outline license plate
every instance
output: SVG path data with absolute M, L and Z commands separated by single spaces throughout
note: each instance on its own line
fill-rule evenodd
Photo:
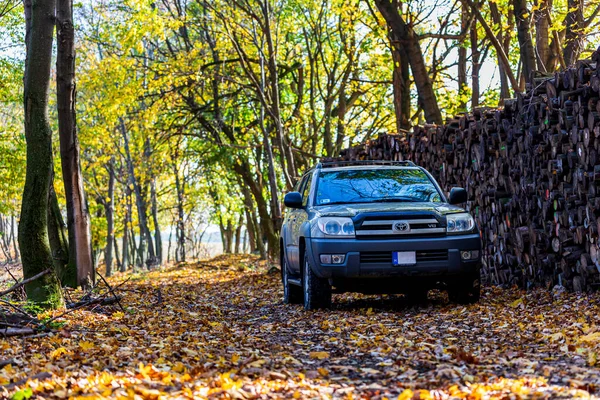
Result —
M 393 265 L 397 266 L 408 265 L 412 265 L 416 264 L 416 252 L 412 251 L 413 252 L 393 252 Z

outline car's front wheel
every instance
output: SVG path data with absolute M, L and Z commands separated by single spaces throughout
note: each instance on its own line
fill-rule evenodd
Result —
M 330 308 L 332 301 L 332 291 L 328 279 L 320 278 L 313 272 L 307 255 L 305 253 L 304 258 L 304 263 L 302 280 L 302 284 L 304 295 L 304 308 L 307 310 L 311 310 L 323 308 Z
M 455 281 L 448 285 L 448 294 L 450 302 L 461 304 L 472 304 L 477 303 L 480 299 L 480 273 L 479 271 L 465 275 L 464 275 L 457 279 Z
M 282 281 L 284 294 L 283 299 L 284 304 L 303 304 L 303 292 L 301 287 L 293 284 L 289 282 L 290 277 L 290 273 L 287 264 L 285 256 L 283 256 L 281 268 Z

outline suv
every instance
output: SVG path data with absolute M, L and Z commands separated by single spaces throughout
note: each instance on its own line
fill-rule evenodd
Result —
M 467 192 L 461 188 L 453 188 L 447 197 L 429 172 L 411 162 L 383 162 L 369 161 L 320 163 L 303 175 L 293 191 L 285 194 L 284 203 L 288 209 L 281 229 L 280 246 L 280 260 L 285 303 L 304 304 L 305 309 L 327 308 L 331 306 L 332 292 L 358 292 L 368 294 L 392 294 L 403 293 L 415 301 L 424 301 L 429 290 L 442 284 L 446 287 L 451 301 L 463 304 L 478 302 L 480 294 L 481 239 L 473 216 L 455 204 L 467 202 Z

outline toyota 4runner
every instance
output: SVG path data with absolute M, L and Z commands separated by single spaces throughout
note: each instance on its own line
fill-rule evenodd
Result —
M 393 294 L 402 293 L 417 301 L 426 299 L 428 290 L 437 287 L 446 287 L 451 301 L 464 304 L 478 302 L 480 294 L 481 239 L 475 221 L 468 212 L 456 205 L 467 201 L 467 192 L 461 188 L 452 188 L 447 197 L 429 172 L 411 162 L 381 162 L 370 161 L 320 163 L 303 175 L 293 191 L 285 194 L 284 203 L 288 209 L 281 229 L 280 254 L 284 302 L 303 304 L 306 310 L 331 307 L 332 292 L 358 292 L 368 294 Z

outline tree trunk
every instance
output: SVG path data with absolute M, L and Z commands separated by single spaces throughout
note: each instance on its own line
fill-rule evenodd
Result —
M 479 77 L 481 66 L 481 59 L 480 61 L 481 52 L 479 48 L 477 28 L 477 21 L 473 21 L 470 32 L 471 50 L 471 61 L 472 65 L 471 84 L 472 89 L 471 100 L 471 109 L 474 109 L 479 106 L 480 88 L 480 84 Z
M 251 195 L 247 187 L 240 184 L 244 197 L 244 209 L 246 217 L 246 223 L 249 241 L 250 253 L 252 253 L 257 249 L 256 232 L 256 227 L 254 221 L 251 214 L 254 209 L 252 200 Z
M 492 17 L 492 21 L 496 26 L 500 27 L 496 36 L 497 41 L 502 48 L 505 54 L 508 54 L 510 45 L 510 32 L 513 29 L 508 29 L 505 35 L 502 28 L 502 18 L 496 2 L 491 0 L 489 2 L 490 13 Z M 504 99 L 510 98 L 510 88 L 505 66 L 499 55 L 497 58 L 498 59 L 497 63 L 499 72 L 500 84 L 500 95 L 499 104 L 501 107 L 504 103 Z M 512 20 L 510 14 L 506 17 L 509 21 L 509 26 L 512 26 Z
M 532 84 L 533 74 L 535 67 L 535 53 L 530 31 L 530 14 L 527 8 L 527 0 L 513 0 L 514 14 L 517 26 L 517 33 L 521 58 L 523 75 L 527 84 Z
M 131 216 L 132 209 L 131 200 L 131 191 L 127 185 L 126 194 L 126 206 L 125 215 L 123 223 L 124 227 L 122 242 L 122 257 L 121 272 L 126 272 L 128 268 L 129 260 L 129 228 Z
M 238 225 L 235 232 L 235 244 L 234 251 L 237 255 L 238 254 L 240 253 L 240 249 L 241 237 L 243 222 L 243 214 L 240 214 L 240 219 L 239 217 Z
M 135 175 L 134 170 L 133 163 L 131 156 L 127 131 L 123 120 L 121 118 L 120 122 L 120 126 L 124 140 L 124 144 L 130 182 L 133 186 L 136 202 L 140 232 L 140 245 L 138 249 L 139 257 L 141 264 L 140 266 L 143 266 L 145 255 L 145 246 L 147 241 L 148 249 L 148 256 L 149 264 L 154 263 L 156 258 L 152 238 L 147 219 L 147 209 L 146 202 L 143 198 L 140 185 Z
M 15 259 L 17 263 L 20 262 L 20 254 L 17 243 L 17 233 L 15 227 L 15 217 L 13 214 L 11 217 L 11 232 L 12 244 L 14 249 Z
M 409 130 L 411 125 L 410 120 L 411 101 L 410 96 L 410 75 L 408 57 L 402 47 L 391 42 L 392 54 L 392 58 L 394 63 L 393 72 L 393 90 L 394 108 L 396 119 L 396 128 L 398 133 Z
M 23 192 L 18 233 L 23 267 L 23 279 L 30 278 L 45 270 L 53 268 L 53 260 L 49 243 L 47 219 L 49 186 L 51 181 L 53 161 L 52 152 L 52 133 L 48 118 L 48 95 L 52 54 L 55 8 L 56 0 L 25 0 L 26 34 L 26 47 L 27 51 L 24 76 L 24 124 L 27 152 L 26 178 Z M 50 273 L 25 285 L 28 300 L 43 307 L 52 308 L 61 307 L 64 303 L 61 287 L 56 274 Z
M 162 262 L 162 239 L 159 221 L 158 214 L 158 205 L 156 189 L 156 181 L 155 177 L 153 177 L 150 184 L 151 186 L 151 209 L 154 227 L 155 250 L 156 252 L 156 264 L 161 266 Z
M 502 64 L 504 68 L 504 71 L 514 91 L 517 92 L 522 91 L 515 76 L 512 72 L 510 63 L 505 46 L 501 43 L 493 32 L 488 23 L 488 22 L 479 9 L 478 5 L 471 0 L 459 0 L 464 4 L 469 6 L 486 33 L 486 37 L 490 40 L 495 50 L 499 60 Z M 511 37 L 506 34 L 507 39 Z
M 552 0 L 537 0 L 534 4 L 537 6 L 534 12 L 534 16 L 536 36 L 536 50 L 537 70 L 544 72 L 552 72 L 554 69 L 551 63 L 552 56 L 550 52 L 549 27 L 550 20 L 549 15 L 552 5 Z
M 62 285 L 73 288 L 77 288 L 77 271 L 74 265 L 69 263 L 69 247 L 67 227 L 63 219 L 54 187 L 52 182 L 49 187 L 48 210 L 48 233 L 50 246 L 54 262 L 54 267 L 57 275 Z
M 459 43 L 458 52 L 458 91 L 460 100 L 459 107 L 460 111 L 467 111 L 467 106 L 466 99 L 463 95 L 467 88 L 467 47 L 464 39 Z M 469 15 L 468 8 L 465 4 L 462 4 L 461 9 L 461 32 L 465 32 L 468 26 Z
M 256 202 L 256 207 L 260 221 L 261 233 L 265 235 L 268 243 L 268 254 L 272 259 L 276 260 L 278 256 L 279 248 L 278 234 L 273 224 L 273 221 L 269 214 L 267 202 L 264 199 L 263 192 L 263 188 L 252 176 L 250 167 L 246 160 L 241 159 L 242 165 L 235 163 L 233 167 L 236 173 L 241 176 L 244 183 L 250 190 Z
M 78 284 L 85 289 L 91 288 L 95 282 L 95 274 L 91 251 L 91 240 L 90 217 L 86 200 L 80 163 L 80 153 L 78 135 L 76 126 L 75 103 L 76 98 L 74 29 L 72 13 L 73 5 L 72 0 L 58 0 L 56 5 L 57 17 L 57 60 L 56 64 L 57 76 L 57 102 L 61 160 L 67 207 L 67 225 L 69 233 L 69 263 L 76 266 Z
M 443 124 L 442 117 L 427 69 L 424 58 L 417 36 L 412 27 L 405 22 L 400 12 L 400 5 L 397 0 L 374 0 L 377 6 L 391 31 L 391 35 L 395 45 L 403 47 L 406 51 L 419 97 L 420 103 L 423 109 L 426 121 L 432 123 Z
M 568 12 L 565 18 L 566 31 L 565 36 L 563 55 L 564 60 L 567 66 L 573 65 L 577 60 L 583 49 L 584 39 L 584 31 L 583 0 L 568 0 Z
M 119 257 L 119 252 L 118 243 L 117 239 L 115 235 L 113 235 L 113 242 L 114 252 L 116 264 L 116 269 L 118 270 L 122 270 L 122 266 L 121 261 Z
M 186 262 L 185 221 L 184 207 L 185 191 L 185 179 L 182 183 L 179 176 L 179 172 L 175 162 L 174 165 L 174 169 L 177 198 L 177 214 L 176 237 L 176 261 L 181 262 Z
M 268 176 L 271 195 L 270 197 L 271 201 L 271 214 L 274 226 L 277 231 L 280 227 L 279 223 L 282 221 L 281 207 L 278 195 L 279 191 L 278 186 L 274 158 L 270 138 L 265 123 L 265 105 L 261 103 L 260 114 L 260 126 L 263 133 L 263 141 L 268 169 Z M 261 57 L 260 61 L 262 74 L 261 79 L 261 90 L 264 90 L 265 81 L 263 64 L 263 60 Z
M 272 109 L 271 113 L 274 121 L 281 154 L 281 159 L 286 161 L 283 167 L 288 169 L 285 174 L 287 189 L 291 190 L 293 186 L 292 181 L 297 174 L 291 144 L 285 134 L 280 108 L 279 77 L 277 63 L 277 51 L 272 37 L 271 26 L 271 19 L 270 0 L 264 0 L 261 5 L 264 17 L 264 31 L 267 43 L 268 57 L 268 64 L 270 87 L 270 96 L 272 103 L 271 107 Z
M 115 181 L 114 158 L 111 158 L 108 167 L 109 180 L 108 185 L 108 198 L 103 202 L 105 209 L 107 224 L 107 242 L 105 250 L 105 260 L 106 276 L 112 276 L 112 270 L 113 247 L 114 237 L 114 197 Z

